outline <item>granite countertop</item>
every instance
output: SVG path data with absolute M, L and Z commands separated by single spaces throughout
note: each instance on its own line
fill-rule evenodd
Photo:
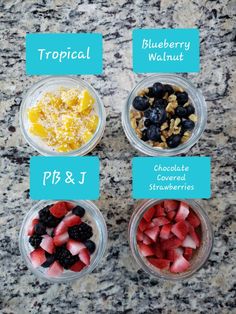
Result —
M 1 170 L 0 175 L 1 197 L 0 222 L 0 312 L 4 314 L 46 313 L 148 313 L 219 313 L 223 314 L 236 313 L 236 254 L 234 250 L 236 245 L 235 189 L 233 174 L 235 143 L 235 131 L 233 124 L 235 120 L 235 58 L 233 54 L 233 1 L 228 0 L 208 1 L 167 0 L 159 1 L 135 1 L 135 6 L 130 0 L 112 1 L 47 1 L 43 0 L 35 1 L 6 0 L 0 2 L 1 14 L 1 78 L 0 134 Z M 105 217 L 108 226 L 109 238 L 107 252 L 99 266 L 92 274 L 81 280 L 68 284 L 52 284 L 36 278 L 25 266 L 20 256 L 18 245 L 18 234 L 24 216 L 33 204 L 29 197 L 29 157 L 37 154 L 24 142 L 19 128 L 18 115 L 23 92 L 39 79 L 39 77 L 27 77 L 25 71 L 25 32 L 80 32 L 102 32 L 104 40 L 104 73 L 100 76 L 89 76 L 83 77 L 97 89 L 103 100 L 108 114 L 106 131 L 102 140 L 92 154 L 101 157 L 101 197 L 97 203 Z M 151 278 L 140 269 L 132 258 L 128 244 L 127 229 L 134 202 L 130 197 L 131 187 L 131 157 L 139 155 L 128 142 L 122 129 L 120 115 L 122 106 L 130 90 L 144 75 L 137 75 L 132 72 L 132 58 L 131 47 L 132 29 L 139 27 L 177 27 L 199 27 L 201 36 L 201 73 L 187 75 L 202 91 L 206 99 L 208 107 L 208 119 L 206 131 L 188 155 L 204 155 L 212 157 L 212 199 L 200 201 L 210 216 L 215 234 L 215 242 L 213 251 L 207 264 L 191 279 L 178 283 L 163 281 Z

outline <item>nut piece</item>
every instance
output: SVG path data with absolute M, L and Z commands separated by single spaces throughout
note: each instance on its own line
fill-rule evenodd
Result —
M 166 122 L 164 122 L 161 126 L 160 130 L 162 130 L 160 131 L 164 130 L 168 128 L 168 123 Z
M 137 95 L 139 96 L 143 96 L 149 92 L 149 90 L 150 89 L 146 88 L 144 89 L 140 91 L 139 91 Z
M 184 91 L 181 87 L 177 86 L 172 86 L 172 88 L 173 88 L 175 92 L 184 92 Z
M 173 94 L 168 97 L 168 101 L 171 102 L 176 101 L 177 97 L 177 96 Z
M 181 143 L 184 143 L 185 142 L 190 138 L 191 134 L 190 132 L 186 131 L 183 136 L 181 140 Z
M 195 114 L 191 114 L 189 117 L 189 119 L 193 121 L 193 122 L 197 122 L 197 120 L 198 120 L 196 115 Z
M 131 124 L 132 128 L 136 129 L 137 127 L 137 123 L 135 118 L 132 118 L 131 120 Z

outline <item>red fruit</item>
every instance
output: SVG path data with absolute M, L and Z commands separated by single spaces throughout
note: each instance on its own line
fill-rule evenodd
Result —
M 143 243 L 147 245 L 149 245 L 153 243 L 153 242 L 147 235 L 143 234 Z
M 81 218 L 79 216 L 73 215 L 70 215 L 66 216 L 63 220 L 65 224 L 67 227 L 71 227 L 75 225 L 77 225 L 81 223 Z
M 162 243 L 161 244 L 161 249 L 164 250 L 168 250 L 177 248 L 181 246 L 182 242 L 181 240 L 176 237 L 173 237 L 173 238 L 165 240 L 164 239 Z
M 149 256 L 155 255 L 154 254 L 154 252 L 152 248 L 147 245 L 143 244 L 144 243 L 139 243 L 139 249 L 141 253 L 144 257 Z
M 75 272 L 80 272 L 85 266 L 85 264 L 84 264 L 80 261 L 76 262 L 75 264 L 71 266 L 70 270 L 74 271 Z
M 180 221 L 178 222 L 172 226 L 171 231 L 171 232 L 175 234 L 179 239 L 184 240 L 189 230 L 188 223 L 187 223 L 184 221 Z
M 65 233 L 58 235 L 53 238 L 53 241 L 56 246 L 60 246 L 64 244 L 68 241 L 69 237 L 69 236 L 68 232 L 65 232 Z
M 146 220 L 142 218 L 139 224 L 139 228 L 142 232 L 147 228 L 148 224 L 148 222 L 146 222 Z
M 168 250 L 166 254 L 167 259 L 171 261 L 172 262 L 173 262 L 181 255 L 182 257 L 183 253 L 183 249 L 179 247 L 179 248 Z
M 137 241 L 143 241 L 143 234 L 139 228 L 137 230 Z
M 50 213 L 54 216 L 58 218 L 60 218 L 66 215 L 68 210 L 67 209 L 67 203 L 62 201 L 60 202 L 58 202 L 53 205 L 49 208 Z
M 160 217 L 165 216 L 165 211 L 164 206 L 163 208 L 160 204 L 156 204 L 158 205 L 155 205 L 156 211 L 155 217 Z
M 144 213 L 143 218 L 148 222 L 150 222 L 154 215 L 156 210 L 155 211 L 155 207 L 152 207 L 150 208 Z
M 179 208 L 175 217 L 175 219 L 177 222 L 183 220 L 187 219 L 186 218 L 189 214 L 189 205 L 183 202 L 180 202 L 180 204 Z
M 178 209 L 179 203 L 178 201 L 172 200 L 165 200 L 164 203 L 164 207 L 167 213 L 170 211 L 173 211 Z
M 163 258 L 164 257 L 164 253 L 161 248 L 160 244 L 159 243 L 155 245 L 153 249 L 154 251 L 154 255 L 158 258 Z
M 166 269 L 168 270 L 170 265 L 170 261 L 166 259 L 160 259 L 152 258 L 148 258 L 148 260 L 151 264 L 160 269 Z
M 196 244 L 192 237 L 188 235 L 187 235 L 183 242 L 182 241 L 182 246 L 186 248 L 189 248 L 196 249 Z
M 67 232 L 68 228 L 64 221 L 62 220 L 57 226 L 54 230 L 54 235 L 56 236 L 64 233 Z
M 186 219 L 194 228 L 198 227 L 201 223 L 201 222 L 197 215 L 194 214 L 193 211 L 190 211 L 189 214 Z
M 47 275 L 51 277 L 58 277 L 62 274 L 64 269 L 63 268 L 59 263 L 58 261 L 55 261 L 49 268 L 47 271 Z
M 184 250 L 184 254 L 183 255 L 185 259 L 189 261 L 192 257 L 193 251 L 193 249 L 191 248 L 185 248 Z
M 33 267 L 36 267 L 34 268 L 41 266 L 46 260 L 45 252 L 42 248 L 38 248 L 36 249 L 30 253 L 30 256 Z
M 154 242 L 156 242 L 158 234 L 159 234 L 159 226 L 155 226 L 149 229 L 147 229 L 143 232 Z
M 82 242 L 73 240 L 74 239 L 69 239 L 67 243 L 67 248 L 73 256 L 74 255 L 78 255 L 81 250 L 86 248 L 86 247 Z
M 174 273 L 178 273 L 186 271 L 190 266 L 190 264 L 181 254 L 173 263 L 170 268 L 170 271 Z
M 40 244 L 40 247 L 46 251 L 47 252 L 51 254 L 53 254 L 55 249 L 54 247 L 54 243 L 52 237 L 51 237 L 48 235 L 43 235 L 42 238 L 42 240 Z
M 38 225 L 39 220 L 40 219 L 36 218 L 32 220 L 30 225 L 29 226 L 27 234 L 28 236 L 32 236 L 34 233 L 34 227 L 37 223 Z
M 159 218 L 154 218 L 152 221 L 155 225 L 160 226 L 167 224 L 170 222 L 166 217 L 157 217 Z
M 171 220 L 175 217 L 176 213 L 176 211 L 171 211 L 167 213 L 167 217 Z
M 196 245 L 196 247 L 199 247 L 200 245 L 200 240 L 198 235 L 195 231 L 193 227 L 190 225 L 189 226 L 189 234 L 192 238 Z
M 172 226 L 171 224 L 167 224 L 163 226 L 162 225 L 161 231 L 159 237 L 163 239 L 168 239 L 170 236 L 170 234 Z
M 84 263 L 86 266 L 90 264 L 90 255 L 88 250 L 86 249 L 88 248 L 83 248 L 79 253 L 79 257 L 83 264 Z
M 67 210 L 67 211 L 71 211 L 76 205 L 74 203 L 70 202 L 65 202 L 65 203 Z

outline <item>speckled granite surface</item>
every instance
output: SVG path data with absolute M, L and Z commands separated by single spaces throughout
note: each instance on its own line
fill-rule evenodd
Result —
M 233 171 L 235 144 L 235 73 L 235 57 L 233 57 L 233 1 L 189 1 L 185 0 L 135 1 L 135 6 L 130 0 L 89 2 L 70 0 L 38 1 L 0 0 L 1 30 L 0 96 L 1 100 L 0 112 L 1 126 L 0 130 L 1 166 L 0 178 L 1 194 L 0 221 L 0 313 L 22 314 L 27 313 L 165 313 L 236 313 L 236 256 L 235 250 L 236 239 L 235 202 Z M 85 77 L 99 92 L 104 102 L 108 114 L 106 131 L 102 141 L 93 153 L 101 158 L 101 178 L 102 194 L 98 203 L 106 219 L 109 233 L 109 241 L 106 255 L 97 269 L 83 280 L 68 284 L 52 284 L 39 280 L 27 270 L 20 257 L 17 240 L 21 223 L 25 214 L 33 203 L 29 198 L 29 157 L 36 153 L 24 142 L 19 129 L 18 114 L 22 94 L 39 77 L 27 77 L 25 73 L 25 32 L 76 32 L 102 32 L 104 37 L 104 75 L 96 77 Z M 208 118 L 207 129 L 199 142 L 188 155 L 207 155 L 212 157 L 212 198 L 208 201 L 202 201 L 211 219 L 215 232 L 215 243 L 212 255 L 205 267 L 198 272 L 196 276 L 182 283 L 162 282 L 150 277 L 138 268 L 130 254 L 127 238 L 127 228 L 134 202 L 130 197 L 131 187 L 131 158 L 138 154 L 127 141 L 121 127 L 120 114 L 121 108 L 130 90 L 143 76 L 132 73 L 131 45 L 132 27 L 194 27 L 199 27 L 201 31 L 201 73 L 188 75 L 198 87 L 202 89 L 208 104 Z

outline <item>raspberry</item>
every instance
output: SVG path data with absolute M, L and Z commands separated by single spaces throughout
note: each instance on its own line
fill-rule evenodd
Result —
M 32 235 L 29 239 L 29 243 L 36 249 L 39 247 L 42 240 L 42 237 L 40 236 L 41 235 L 36 234 Z
M 68 228 L 69 237 L 75 240 L 79 240 L 84 241 L 90 238 L 93 234 L 92 227 L 85 223 L 81 223 L 81 224 L 73 226 L 73 227 Z

